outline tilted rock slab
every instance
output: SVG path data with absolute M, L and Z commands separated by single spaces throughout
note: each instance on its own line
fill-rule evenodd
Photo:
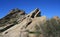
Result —
M 13 9 L 13 11 L 12 10 L 10 14 L 8 14 L 8 16 L 5 17 L 3 19 L 0 19 L 0 37 L 60 37 L 60 19 L 58 17 L 55 16 L 54 18 L 51 19 L 47 19 L 46 16 L 41 16 L 41 11 L 37 8 L 31 12 L 30 14 L 26 14 L 22 11 L 17 9 Z M 9 18 L 8 20 L 7 18 Z M 17 12 L 17 13 L 16 13 Z M 6 20 L 5 19 L 6 19 Z M 7 20 L 7 21 L 6 20 Z M 9 21 L 8 21 L 9 20 Z M 5 22 L 6 21 L 6 22 Z M 8 23 L 9 22 L 9 23 Z
M 46 17 L 41 16 L 43 17 L 39 17 L 32 19 L 34 18 L 28 18 L 30 17 L 27 18 L 19 24 L 16 25 L 3 32 L 2 33 L 2 37 L 37 37 L 38 35 L 37 31 L 38 32 L 41 30 L 39 29 L 40 23 L 41 23 L 46 21 Z M 38 28 L 36 30 L 36 25 Z M 40 20 L 41 19 L 43 20 Z M 28 24 L 29 23 L 31 24 Z M 31 32 L 33 33 L 30 33 Z M 34 33 L 35 33 L 35 34 L 34 35 Z

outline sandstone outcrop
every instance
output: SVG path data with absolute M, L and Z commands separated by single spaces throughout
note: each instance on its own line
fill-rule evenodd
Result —
M 55 20 L 59 17 L 55 17 L 51 19 L 47 19 L 46 16 L 41 16 L 41 11 L 37 8 L 34 10 L 29 14 L 26 14 L 25 11 L 17 9 L 15 9 L 11 10 L 9 14 L 1 19 L 0 20 L 0 37 L 60 37 L 60 20 L 58 19 L 59 20 Z

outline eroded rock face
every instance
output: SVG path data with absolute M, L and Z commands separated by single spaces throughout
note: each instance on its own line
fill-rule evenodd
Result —
M 47 21 L 46 16 L 41 16 L 40 13 L 41 13 L 39 9 L 37 8 L 34 10 L 29 14 L 25 14 L 24 11 L 17 9 L 13 9 L 8 15 L 1 19 L 0 20 L 0 26 L 1 24 L 0 29 L 0 37 L 60 37 L 60 19 L 56 20 L 57 17 L 51 18 L 53 19 L 48 19 Z
M 17 9 L 12 9 L 9 14 L 4 17 L 1 19 L 0 20 L 0 32 L 6 30 L 7 28 L 17 24 L 21 22 L 20 21 L 18 21 L 25 17 L 25 15 L 26 15 L 24 11 Z

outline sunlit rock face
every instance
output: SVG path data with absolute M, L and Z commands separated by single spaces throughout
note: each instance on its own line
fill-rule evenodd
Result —
M 0 37 L 60 37 L 60 19 L 56 16 L 52 18 L 48 19 L 47 20 L 46 16 L 41 16 L 41 11 L 37 8 L 31 12 L 29 13 L 31 14 L 26 14 L 24 11 L 17 8 L 16 9 L 12 9 L 9 14 L 1 19 L 0 20 Z
M 8 25 L 10 28 L 10 24 L 12 26 L 20 22 L 19 20 L 20 20 L 25 17 L 26 13 L 22 10 L 20 10 L 16 8 L 17 9 L 13 9 L 8 13 L 10 14 L 8 14 L 4 17 L 1 19 L 0 20 L 0 30 L 4 31 L 4 28 L 7 28 Z

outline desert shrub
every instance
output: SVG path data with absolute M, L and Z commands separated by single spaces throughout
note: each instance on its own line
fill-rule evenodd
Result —
M 52 18 L 47 20 L 46 21 L 46 22 L 41 25 L 43 33 L 47 35 L 47 37 L 52 37 L 50 36 L 55 37 L 60 37 L 60 19 L 57 20 Z

